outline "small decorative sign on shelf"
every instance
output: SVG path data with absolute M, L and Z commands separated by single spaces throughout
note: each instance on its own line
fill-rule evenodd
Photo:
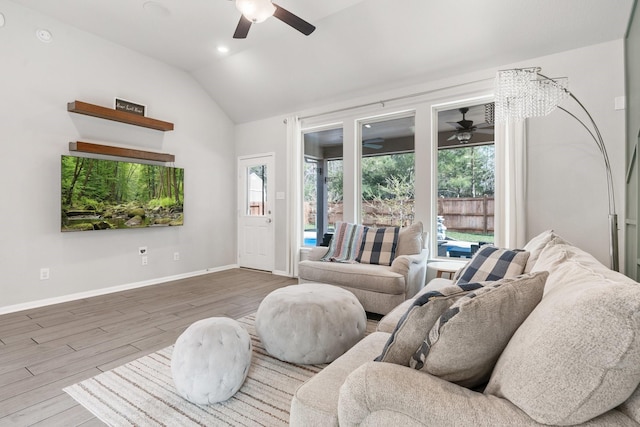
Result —
M 141 116 L 145 116 L 146 105 L 144 105 L 121 99 L 115 98 L 115 109 L 119 111 L 124 111 Z

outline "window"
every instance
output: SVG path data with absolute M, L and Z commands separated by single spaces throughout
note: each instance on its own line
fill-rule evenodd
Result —
M 436 225 L 438 244 L 438 256 L 444 257 L 465 258 L 471 257 L 482 244 L 494 242 L 495 151 L 493 117 L 493 103 L 480 104 L 438 111 L 437 205 Z
M 343 221 L 343 138 L 342 127 L 310 132 L 303 134 L 304 147 L 303 188 L 304 207 L 303 205 L 304 246 L 315 246 L 321 244 L 326 233 L 332 233 L 335 228 L 336 221 Z
M 389 226 L 406 226 L 412 224 L 415 216 L 414 184 L 415 172 L 415 139 L 414 135 L 415 125 L 415 116 L 409 116 L 380 121 L 366 121 L 361 124 L 361 157 L 360 161 L 361 179 L 361 224 L 378 227 Z
M 248 205 L 245 213 L 249 216 L 264 216 L 268 209 L 267 190 L 267 165 L 259 165 L 257 166 L 253 166 L 247 169 L 248 196 L 247 199 Z

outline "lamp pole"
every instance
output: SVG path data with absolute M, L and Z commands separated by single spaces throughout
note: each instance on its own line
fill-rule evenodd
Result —
M 619 253 L 618 230 L 617 217 L 615 205 L 615 196 L 611 168 L 606 147 L 604 144 L 600 131 L 588 110 L 584 106 L 571 91 L 565 89 L 569 95 L 582 109 L 589 119 L 594 129 L 595 133 L 590 130 L 582 120 L 572 113 L 562 107 L 558 106 L 558 108 L 571 116 L 579 122 L 587 131 L 591 135 L 599 149 L 603 157 L 607 180 L 608 200 L 609 212 L 608 216 L 609 220 L 609 240 L 610 246 L 609 250 L 610 266 L 612 270 L 619 271 Z M 543 78 L 549 78 L 541 74 L 540 74 Z

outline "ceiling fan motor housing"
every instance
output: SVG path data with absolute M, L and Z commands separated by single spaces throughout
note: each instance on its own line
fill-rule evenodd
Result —
M 236 0 L 236 7 L 242 14 L 247 19 L 254 23 L 259 23 L 264 21 L 273 15 L 276 10 L 276 8 L 270 0 Z

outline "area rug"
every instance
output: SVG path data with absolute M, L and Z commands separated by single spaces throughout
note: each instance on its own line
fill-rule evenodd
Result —
M 291 398 L 298 386 L 323 369 L 327 365 L 299 365 L 281 361 L 269 355 L 262 345 L 254 329 L 255 315 L 249 315 L 238 320 L 247 330 L 251 336 L 253 347 L 252 363 L 244 386 L 230 399 L 221 403 L 210 405 L 196 405 L 185 400 L 176 392 L 171 375 L 170 364 L 173 345 L 164 349 L 63 389 L 71 396 L 103 422 L 111 426 L 211 426 L 216 425 L 253 426 L 258 425 L 271 426 L 288 425 Z M 367 334 L 375 330 L 377 322 L 369 320 L 367 324 Z

